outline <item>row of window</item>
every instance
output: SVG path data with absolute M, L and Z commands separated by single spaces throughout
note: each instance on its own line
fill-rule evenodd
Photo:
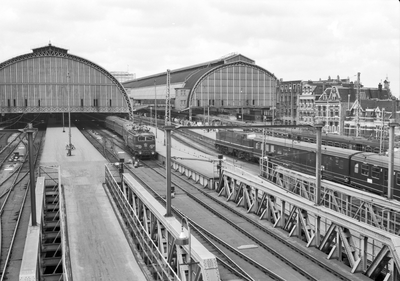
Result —
M 302 86 L 301 88 L 301 84 L 284 84 L 286 85 L 281 85 L 280 87 L 281 93 L 286 92 L 301 92 Z
M 383 170 L 379 167 L 375 166 L 371 166 L 367 164 L 361 164 L 361 175 L 368 177 L 371 175 L 371 178 L 377 179 L 381 179 L 382 175 L 381 177 L 382 171 L 383 173 L 384 181 L 388 181 L 388 174 L 387 170 Z M 396 173 L 395 178 L 395 183 L 396 185 L 400 185 L 400 173 Z M 354 167 L 354 173 L 359 173 L 360 171 L 360 165 L 358 162 Z
M 7 101 L 7 107 L 12 107 L 10 106 L 17 107 L 17 103 L 16 99 L 13 99 L 11 104 L 11 100 L 9 98 Z M 99 106 L 98 99 L 93 99 L 93 104 L 90 106 Z M 23 106 L 27 107 L 28 105 L 28 99 L 24 99 L 24 104 Z M 36 107 L 37 106 L 40 107 L 41 105 L 41 100 L 39 99 L 38 98 Z M 84 99 L 81 99 L 80 102 L 80 106 L 84 107 Z M 110 99 L 108 105 L 106 105 L 112 107 L 112 99 Z M 66 106 L 69 104 L 63 104 Z M 31 106 L 35 106 L 36 105 L 29 105 Z
M 146 141 L 153 141 L 154 139 L 154 137 L 152 136 L 139 136 L 138 139 L 138 141 L 143 141 L 141 142 Z
M 237 102 L 233 101 L 218 100 L 216 101 L 213 99 L 208 100 L 208 104 L 207 105 L 207 100 L 198 100 L 200 99 L 196 100 L 196 105 L 197 107 L 210 106 L 216 106 L 218 102 L 220 102 L 220 106 L 248 106 L 255 105 L 255 100 L 236 101 Z M 185 99 L 181 101 L 181 106 L 184 106 L 186 103 Z

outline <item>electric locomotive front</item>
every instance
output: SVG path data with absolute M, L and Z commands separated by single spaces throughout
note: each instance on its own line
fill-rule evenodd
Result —
M 154 134 L 146 128 L 142 126 L 137 126 L 128 131 L 127 138 L 127 144 L 130 149 L 134 154 L 135 157 L 141 159 L 148 158 L 146 159 L 156 158 L 157 154 L 156 149 L 156 140 Z

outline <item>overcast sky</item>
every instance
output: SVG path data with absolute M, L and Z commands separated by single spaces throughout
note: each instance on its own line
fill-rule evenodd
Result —
M 338 76 L 355 81 L 357 72 L 361 72 L 361 82 L 366 86 L 375 87 L 388 76 L 393 94 L 399 97 L 400 79 L 399 67 L 400 45 L 400 6 L 398 0 L 193 0 L 67 0 L 60 1 L 39 0 L 13 0 L 0 3 L 0 62 L 31 52 L 31 49 L 51 44 L 69 50 L 70 54 L 82 57 L 95 63 L 110 71 L 129 71 L 141 77 L 216 59 L 234 52 L 242 54 L 254 60 L 256 64 L 286 80 L 315 80 Z

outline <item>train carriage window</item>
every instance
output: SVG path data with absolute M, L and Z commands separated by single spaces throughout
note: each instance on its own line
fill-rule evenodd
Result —
M 334 145 L 336 147 L 340 147 L 340 144 L 337 142 L 335 142 Z
M 307 166 L 315 166 L 315 154 L 311 153 L 308 153 L 307 156 Z
M 147 136 L 146 139 L 148 141 L 150 141 L 154 140 L 154 137 L 152 136 Z
M 284 156 L 288 156 L 290 151 L 290 148 L 283 148 L 283 154 Z
M 374 153 L 379 153 L 380 151 L 380 149 L 378 148 L 374 148 Z
M 371 169 L 371 174 L 372 178 L 374 178 L 379 179 L 380 177 L 381 169 L 379 167 L 373 166 Z
M 280 147 L 276 149 L 276 153 L 279 155 L 282 155 L 283 154 L 282 149 L 281 147 Z
M 361 174 L 367 176 L 369 176 L 369 168 L 368 164 L 362 164 L 361 169 Z
M 339 169 L 344 169 L 344 160 L 343 159 L 339 159 L 339 161 L 338 165 Z
M 396 174 L 396 185 L 400 185 L 400 174 L 398 171 Z
M 260 149 L 260 142 L 256 142 L 255 148 L 258 149 Z
M 323 144 L 321 145 L 326 145 L 326 141 L 324 140 L 323 139 L 321 143 Z
M 358 174 L 359 172 L 359 164 L 358 163 L 354 165 L 354 173 Z
M 347 144 L 343 144 L 342 142 L 341 147 L 342 148 L 347 149 L 348 148 Z
M 310 139 L 311 144 L 312 143 L 316 143 L 315 139 L 311 138 L 313 139 Z
M 330 141 L 328 141 L 327 144 L 329 146 L 333 146 L 333 143 Z
M 366 152 L 372 152 L 372 148 L 369 146 L 366 147 Z
M 295 150 L 292 155 L 293 155 L 293 159 L 295 163 L 298 163 L 299 161 L 299 151 Z
M 147 138 L 143 136 L 139 136 L 138 139 L 138 141 L 145 141 L 146 139 Z

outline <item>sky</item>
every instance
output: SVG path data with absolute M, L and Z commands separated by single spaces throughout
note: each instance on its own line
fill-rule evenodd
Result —
M 39 0 L 13 0 L 0 3 L 0 63 L 19 55 L 30 53 L 32 49 L 51 44 L 68 50 L 70 54 L 92 61 L 109 71 L 128 71 L 135 74 L 138 78 L 217 59 L 232 53 L 239 53 L 255 61 L 257 65 L 273 73 L 277 78 L 285 80 L 315 80 L 340 77 L 356 81 L 359 71 L 362 84 L 367 87 L 376 87 L 388 77 L 392 94 L 400 97 L 400 0 L 190 0 L 65 0 L 61 1 Z

